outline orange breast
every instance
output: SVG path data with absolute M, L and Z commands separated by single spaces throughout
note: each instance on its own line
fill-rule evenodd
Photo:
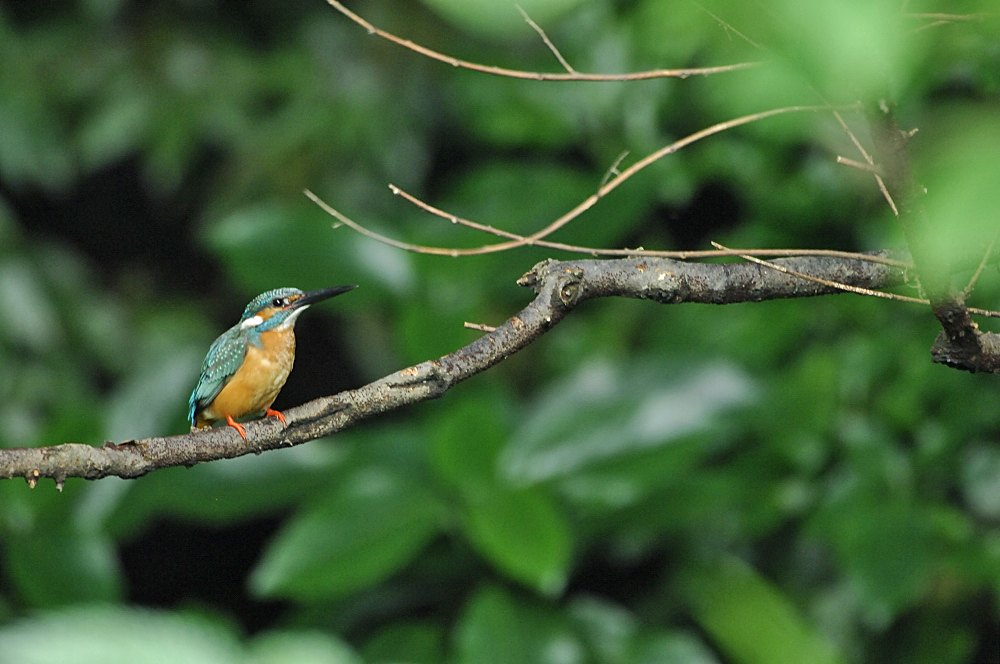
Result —
M 243 364 L 208 407 L 203 411 L 202 416 L 207 421 L 223 420 L 227 415 L 236 418 L 264 410 L 272 404 L 286 381 L 294 363 L 295 343 L 294 331 L 288 329 L 263 332 L 260 336 L 263 348 L 250 344 Z

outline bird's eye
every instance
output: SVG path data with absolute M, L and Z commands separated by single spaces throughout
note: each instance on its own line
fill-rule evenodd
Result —
M 278 308 L 282 308 L 288 305 L 287 299 L 283 298 L 275 298 L 272 302 L 272 306 Z

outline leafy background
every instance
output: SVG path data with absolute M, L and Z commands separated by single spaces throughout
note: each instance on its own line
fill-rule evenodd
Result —
M 589 303 L 534 345 L 441 399 L 299 448 L 153 474 L 138 480 L 67 481 L 65 491 L 0 482 L 0 660 L 22 662 L 573 663 L 1000 662 L 1000 414 L 996 379 L 951 371 L 928 361 L 936 322 L 920 307 L 845 296 L 720 307 L 607 300 Z M 263 289 L 359 283 L 358 291 L 312 310 L 299 323 L 299 360 L 277 406 L 283 409 L 454 350 L 475 337 L 462 322 L 499 323 L 530 299 L 515 279 L 548 254 L 536 249 L 459 260 L 402 253 L 338 229 L 300 193 L 307 187 L 374 230 L 411 242 L 476 247 L 489 239 L 422 214 L 388 192 L 390 182 L 455 213 L 518 232 L 533 231 L 591 193 L 623 149 L 629 162 L 713 122 L 784 105 L 895 98 L 903 124 L 921 129 L 911 144 L 918 176 L 927 187 L 931 238 L 957 257 L 981 249 L 997 224 L 1000 34 L 991 2 L 769 1 L 761 3 L 580 0 L 520 0 L 579 71 L 610 72 L 768 60 L 766 67 L 705 78 L 607 84 L 516 81 L 457 70 L 371 37 L 321 1 L 7 1 L 0 10 L 0 444 L 17 447 L 183 433 L 186 401 L 209 343 Z M 730 245 L 867 249 L 902 245 L 901 234 L 869 177 L 833 162 L 857 153 L 828 114 L 798 114 L 728 131 L 664 159 L 619 188 L 556 238 L 580 244 L 697 250 L 713 239 Z M 510 3 L 359 0 L 350 7 L 381 27 L 468 60 L 530 70 L 556 71 L 558 64 Z M 926 29 L 916 12 L 984 12 L 983 16 Z M 995 307 L 998 282 L 991 267 L 976 293 L 976 304 Z

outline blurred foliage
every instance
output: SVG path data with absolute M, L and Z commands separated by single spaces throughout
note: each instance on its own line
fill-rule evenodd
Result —
M 300 448 L 158 473 L 134 481 L 66 482 L 65 491 L 0 482 L 0 662 L 582 663 L 987 662 L 1000 644 L 1000 413 L 996 380 L 931 365 L 928 352 L 937 324 L 921 307 L 846 296 L 720 307 L 607 300 L 588 303 L 533 346 L 432 402 Z M 515 232 L 536 230 L 591 194 L 623 151 L 624 165 L 710 124 L 788 104 L 895 101 L 902 126 L 921 129 L 911 143 L 917 177 L 928 190 L 925 240 L 963 268 L 954 278 L 962 286 L 997 230 L 1000 25 L 990 2 L 791 1 L 538 0 L 521 3 L 578 71 L 615 72 L 766 61 L 761 67 L 709 77 L 606 84 L 516 81 L 458 70 L 371 37 L 321 1 L 0 2 L 0 443 L 9 448 L 184 432 L 186 399 L 206 348 L 252 296 L 271 287 L 361 283 L 358 292 L 312 311 L 300 322 L 300 362 L 276 406 L 286 407 L 451 351 L 475 338 L 462 321 L 499 323 L 530 299 L 514 280 L 548 254 L 535 248 L 463 259 L 406 254 L 339 229 L 300 194 L 306 187 L 373 230 L 415 243 L 471 247 L 496 240 L 420 213 L 387 191 L 390 182 L 450 212 Z M 554 239 L 596 246 L 702 249 L 710 238 L 731 245 L 859 249 L 901 246 L 901 234 L 869 176 L 835 164 L 835 155 L 860 156 L 828 113 L 787 114 L 714 136 L 657 162 L 609 195 Z M 559 64 L 510 3 L 360 0 L 348 6 L 380 27 L 454 56 L 490 65 L 557 72 Z M 973 304 L 994 308 L 1000 287 L 992 266 L 979 281 Z M 937 26 L 923 13 L 976 14 Z M 165 533 L 208 531 L 219 545 Z M 862 141 L 868 142 L 863 117 L 844 112 Z M 180 589 L 166 601 L 152 591 L 160 586 Z

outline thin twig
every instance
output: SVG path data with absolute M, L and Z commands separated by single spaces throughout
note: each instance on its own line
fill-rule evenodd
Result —
M 474 255 L 504 251 L 527 245 L 543 246 L 539 241 L 573 220 L 598 203 L 601 199 L 638 172 L 658 160 L 706 137 L 743 125 L 786 113 L 827 110 L 833 110 L 827 106 L 794 106 L 765 111 L 721 122 L 687 136 L 643 158 L 600 187 L 597 192 L 542 229 L 528 236 L 519 236 L 511 241 L 478 247 L 473 249 L 447 249 L 428 247 L 421 248 L 417 245 L 396 241 L 368 230 L 361 230 L 361 226 L 348 220 L 346 216 L 323 204 L 321 206 L 343 223 L 368 236 L 399 248 L 422 253 L 453 256 Z M 507 234 L 487 226 L 472 226 L 499 235 Z M 437 211 L 442 217 L 458 222 L 457 218 L 441 211 Z M 309 197 L 319 204 L 319 199 L 308 193 Z M 631 252 L 616 255 L 638 255 Z M 393 193 L 401 193 L 395 189 Z
M 533 246 L 598 256 L 624 257 L 629 256 L 642 256 L 686 260 L 694 258 L 709 258 L 737 256 L 748 251 L 757 255 L 764 255 L 774 257 L 786 257 L 811 255 L 854 259 L 907 268 L 911 266 L 908 262 L 869 254 L 819 249 L 778 249 L 706 251 L 674 251 L 635 249 L 607 249 L 587 247 L 542 240 L 532 242 Z M 419 199 L 394 185 L 389 185 L 392 192 L 402 197 L 419 208 L 452 223 L 513 240 L 524 240 L 523 236 L 468 220 L 446 212 Z M 461 255 L 474 255 L 478 250 L 470 249 L 468 254 Z M 317 200 L 313 194 L 306 192 L 313 200 Z
M 991 240 L 976 270 L 970 279 L 969 283 L 965 287 L 962 292 L 961 298 L 963 302 L 967 300 L 993 252 L 997 241 L 1000 236 L 1000 229 L 998 229 Z
M 725 31 L 735 34 L 745 41 L 754 48 L 764 51 L 765 49 L 759 44 L 752 40 L 733 26 L 718 16 L 696 2 L 695 5 L 696 6 L 711 17 L 720 24 Z
M 738 256 L 749 251 L 759 256 L 780 257 L 813 256 L 850 259 L 902 268 L 910 268 L 909 262 L 884 256 L 823 249 L 751 249 L 684 251 L 663 251 L 639 249 L 603 249 L 584 247 L 540 240 L 531 244 L 540 247 L 595 256 L 666 258 L 677 260 L 686 260 L 698 258 L 713 258 Z M 411 252 L 455 257 L 475 255 L 477 250 L 434 247 L 412 244 L 389 238 L 366 228 L 329 205 L 310 190 L 304 190 L 305 195 L 327 213 L 337 219 L 336 225 L 344 225 L 369 238 Z M 391 185 L 394 192 L 409 200 L 422 209 L 455 223 L 503 237 L 524 239 L 519 235 L 473 222 L 442 211 Z
M 600 186 L 603 187 L 612 176 L 620 175 L 618 168 L 624 159 L 628 156 L 629 152 L 626 150 L 621 153 L 605 173 L 601 181 Z
M 861 162 L 838 155 L 836 159 L 837 163 L 849 166 L 862 171 L 877 174 L 875 175 L 880 175 L 877 166 L 863 162 Z
M 864 158 L 866 163 L 873 169 L 872 171 L 881 192 L 893 211 L 895 216 L 899 217 L 899 212 L 897 207 L 885 184 L 883 177 L 880 174 L 873 158 L 864 147 L 837 110 L 833 110 L 833 114 L 844 131 Z
M 854 293 L 869 296 L 930 306 L 930 301 L 925 299 L 884 292 L 845 284 L 817 277 L 793 270 L 769 261 L 762 260 L 749 254 L 740 254 L 740 258 L 784 273 L 827 286 Z M 1000 312 L 968 307 L 968 312 L 987 317 L 1000 318 Z M 720 249 L 727 249 L 713 240 L 712 245 Z
M 515 7 L 525 20 L 537 33 L 541 38 L 545 44 L 566 70 L 569 74 L 578 74 L 569 64 L 565 59 L 560 52 L 550 40 L 547 35 L 541 27 L 537 25 L 523 9 L 520 5 L 515 5 Z
M 737 71 L 760 65 L 759 61 L 713 67 L 680 69 L 662 69 L 620 74 L 556 73 L 531 72 L 484 65 L 451 57 L 397 36 L 376 27 L 348 9 L 336 0 L 327 0 L 328 4 L 347 17 L 373 34 L 425 56 L 454 66 L 483 73 L 519 79 L 545 81 L 590 81 L 597 82 L 646 80 L 660 78 L 684 78 L 697 75 L 709 75 Z
M 496 327 L 477 323 L 465 322 L 464 325 L 465 328 L 484 332 L 488 333 L 496 331 Z
M 929 305 L 929 301 L 921 299 L 878 291 L 844 284 L 834 281 L 828 280 L 798 272 L 777 264 L 757 258 L 749 254 L 740 254 L 740 258 L 778 271 L 787 274 L 798 277 L 824 285 L 842 290 L 859 294 L 920 304 Z M 719 243 L 712 241 L 712 245 L 720 249 L 728 249 Z

